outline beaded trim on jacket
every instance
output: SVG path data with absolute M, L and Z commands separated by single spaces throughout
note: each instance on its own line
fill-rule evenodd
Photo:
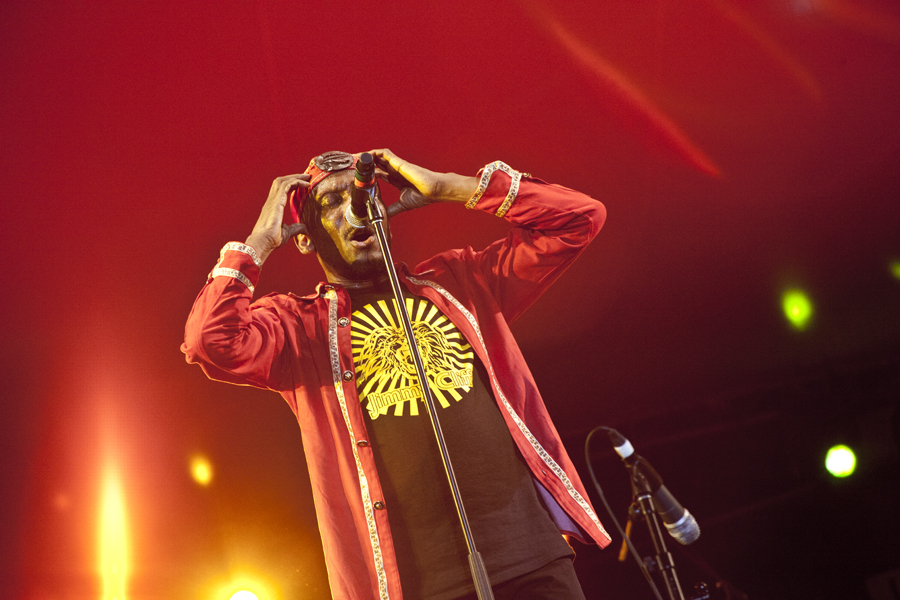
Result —
M 212 278 L 222 276 L 234 278 L 244 284 L 253 295 L 255 288 L 247 277 L 238 270 L 227 268 L 215 267 L 209 276 Z
M 578 504 L 596 526 L 607 538 L 611 540 L 610 536 L 587 501 L 577 490 L 565 472 L 534 436 L 510 404 L 500 389 L 492 364 L 488 358 L 486 364 L 494 389 L 506 410 L 535 451 L 545 464 L 560 480 L 569 494 Z M 452 303 L 464 316 L 469 322 L 478 337 L 479 342 L 486 356 L 488 356 L 486 345 L 482 337 L 480 328 L 476 319 L 456 298 L 440 285 L 431 281 L 408 277 L 409 281 L 419 285 L 431 287 Z
M 362 503 L 364 510 L 370 542 L 372 547 L 374 564 L 378 581 L 379 595 L 381 600 L 389 600 L 384 561 L 376 525 L 368 482 L 361 463 L 343 389 L 343 382 L 341 369 L 337 336 L 338 320 L 338 299 L 337 292 L 333 289 L 328 289 L 324 295 L 328 302 L 329 323 L 328 328 L 328 338 L 334 387 L 349 436 L 350 443 L 358 473 Z

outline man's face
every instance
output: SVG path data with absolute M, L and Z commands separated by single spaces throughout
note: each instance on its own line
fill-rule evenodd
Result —
M 335 280 L 370 281 L 385 274 L 384 261 L 373 226 L 370 222 L 363 228 L 355 228 L 346 221 L 345 213 L 350 204 L 354 175 L 354 170 L 344 170 L 333 174 L 323 180 L 314 190 L 313 195 L 308 198 L 304 210 L 303 219 L 319 260 L 327 274 L 336 276 Z M 379 190 L 376 185 L 376 202 L 384 209 Z M 390 240 L 390 231 L 387 220 L 384 220 L 386 235 Z

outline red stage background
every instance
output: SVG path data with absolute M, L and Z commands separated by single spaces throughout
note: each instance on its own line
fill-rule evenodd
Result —
M 700 522 L 703 538 L 675 556 L 685 584 L 720 580 L 752 598 L 866 598 L 866 579 L 900 566 L 897 519 L 900 329 L 900 6 L 887 0 L 520 1 L 424 3 L 260 2 L 6 2 L 0 12 L 3 254 L 5 258 L 2 428 L 3 468 L 0 567 L 4 598 L 93 599 L 103 594 L 98 565 L 101 490 L 106 466 L 120 470 L 129 544 L 128 598 L 223 599 L 240 578 L 264 600 L 327 597 L 327 585 L 298 427 L 277 395 L 210 382 L 178 352 L 185 317 L 223 243 L 247 237 L 275 176 L 302 171 L 310 157 L 327 150 L 362 151 L 383 146 L 430 169 L 472 173 L 492 159 L 590 194 L 606 203 L 610 218 L 594 245 L 514 327 L 561 433 L 581 468 L 585 435 L 595 425 L 617 426 L 650 459 Z M 413 264 L 448 246 L 485 244 L 506 231 L 503 221 L 441 205 L 395 219 L 395 257 Z M 633 564 L 615 562 L 615 551 L 580 547 L 577 565 L 589 597 L 649 598 Z M 267 261 L 259 291 L 308 291 L 320 277 L 317 263 L 286 248 Z M 844 482 L 828 482 L 821 463 L 825 448 L 839 441 L 856 445 L 861 470 Z M 626 476 L 603 443 L 594 450 L 602 481 L 622 518 L 629 499 Z M 815 309 L 808 329 L 795 331 L 781 313 L 781 293 L 794 286 L 807 292 Z M 215 474 L 206 488 L 192 481 L 187 463 L 197 452 L 209 458 Z

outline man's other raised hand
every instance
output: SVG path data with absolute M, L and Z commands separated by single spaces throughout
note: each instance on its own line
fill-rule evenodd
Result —
M 245 242 L 256 250 L 259 260 L 263 262 L 270 253 L 298 234 L 305 231 L 305 226 L 300 223 L 284 224 L 284 213 L 289 193 L 293 189 L 300 187 L 308 188 L 310 178 L 309 174 L 295 174 L 276 178 L 273 183 L 266 201 L 252 232 Z
M 474 193 L 478 183 L 476 178 L 450 173 L 438 173 L 416 165 L 400 158 L 388 149 L 370 150 L 375 159 L 376 174 L 379 178 L 401 191 L 400 200 L 387 208 L 389 218 L 404 211 L 422 207 L 435 202 L 466 202 Z

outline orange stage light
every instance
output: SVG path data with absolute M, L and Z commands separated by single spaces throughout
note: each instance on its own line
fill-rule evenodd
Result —
M 208 486 L 211 481 L 213 476 L 213 472 L 211 464 L 208 459 L 200 455 L 195 455 L 190 462 L 190 469 L 192 477 L 197 483 L 203 486 Z

